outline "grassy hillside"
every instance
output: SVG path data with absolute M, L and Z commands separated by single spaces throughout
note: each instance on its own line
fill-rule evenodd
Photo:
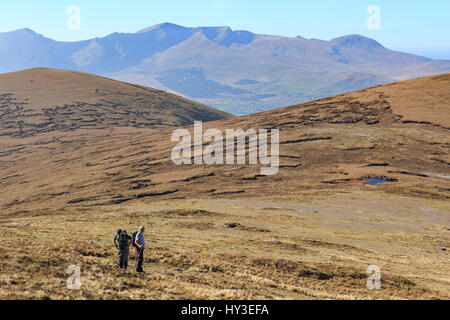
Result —
M 5 74 L 0 75 L 0 121 L 1 135 L 21 136 L 30 136 L 40 133 L 58 131 L 70 131 L 85 128 L 105 129 L 115 127 L 158 128 L 193 124 L 194 120 L 211 121 L 231 117 L 227 113 L 199 104 L 178 96 L 150 88 L 121 82 L 80 72 L 40 68 Z
M 4 244 L 0 250 L 4 265 L 0 281 L 0 298 L 170 298 L 298 299 L 331 298 L 355 299 L 370 298 L 412 299 L 449 298 L 450 286 L 449 230 L 450 226 L 450 169 L 448 123 L 450 74 L 386 85 L 268 112 L 205 123 L 204 130 L 208 128 L 280 128 L 280 172 L 272 176 L 260 176 L 260 166 L 240 165 L 193 165 L 175 166 L 170 159 L 173 144 L 170 139 L 173 128 L 159 129 L 111 126 L 104 128 L 67 131 L 55 130 L 28 136 L 2 136 L 0 145 L 1 239 Z M 150 274 L 143 278 L 130 271 L 123 273 L 115 268 L 116 253 L 110 242 L 116 229 L 124 228 L 131 232 L 143 224 L 148 226 L 149 249 L 146 255 L 145 268 Z M 73 263 L 82 269 L 82 291 L 66 290 L 66 268 Z M 382 273 L 382 290 L 368 290 L 366 284 L 368 265 L 379 265 Z M 385 184 L 370 185 L 368 178 L 387 180 Z

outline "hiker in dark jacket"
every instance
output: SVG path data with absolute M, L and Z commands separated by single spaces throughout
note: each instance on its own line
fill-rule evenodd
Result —
M 144 236 L 145 227 L 141 226 L 138 233 L 136 235 L 135 239 L 132 240 L 135 241 L 135 247 L 137 255 L 137 259 L 136 272 L 140 273 L 144 273 L 142 266 L 144 258 L 145 241 Z
M 119 267 L 125 269 L 127 269 L 128 265 L 129 247 L 131 243 L 132 239 L 132 237 L 128 235 L 126 230 L 123 230 L 119 229 L 116 234 L 114 238 L 114 244 L 117 249 L 118 249 Z

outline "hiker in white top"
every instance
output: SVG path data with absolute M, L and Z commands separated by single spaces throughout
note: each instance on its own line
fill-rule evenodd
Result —
M 142 266 L 144 258 L 145 241 L 144 236 L 145 227 L 141 226 L 134 240 L 136 245 L 135 247 L 137 255 L 137 259 L 136 272 L 143 273 L 144 273 Z

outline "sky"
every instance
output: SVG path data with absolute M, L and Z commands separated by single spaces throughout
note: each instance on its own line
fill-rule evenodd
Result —
M 299 35 L 306 38 L 314 38 L 326 40 L 349 34 L 359 34 L 375 39 L 388 48 L 427 55 L 432 58 L 443 58 L 450 59 L 450 0 L 317 0 L 313 1 L 293 0 L 129 0 L 1 0 L 0 5 L 0 33 L 25 28 L 29 28 L 47 37 L 61 41 L 73 41 L 105 36 L 114 32 L 134 32 L 162 22 L 169 22 L 189 27 L 206 26 L 228 26 L 235 30 L 248 30 L 256 33 L 287 36 L 292 37 Z

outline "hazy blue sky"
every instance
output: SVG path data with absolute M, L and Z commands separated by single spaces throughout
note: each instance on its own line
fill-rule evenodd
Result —
M 291 0 L 154 0 L 40 0 L 5 0 L 0 2 L 0 33 L 26 27 L 53 39 L 71 41 L 104 36 L 113 32 L 135 32 L 146 27 L 163 22 L 170 22 L 186 26 L 229 26 L 233 29 L 243 29 L 258 33 L 274 34 L 288 36 L 300 35 L 307 38 L 317 38 L 326 40 L 343 35 L 357 33 L 373 38 L 390 48 L 420 51 L 450 58 L 450 0 L 317 0 L 313 1 Z M 80 29 L 70 30 L 67 26 L 68 13 L 67 8 L 71 5 L 78 5 L 81 11 Z M 367 13 L 367 8 L 372 5 L 377 5 L 381 11 L 381 29 L 369 29 L 366 24 L 371 15 Z

